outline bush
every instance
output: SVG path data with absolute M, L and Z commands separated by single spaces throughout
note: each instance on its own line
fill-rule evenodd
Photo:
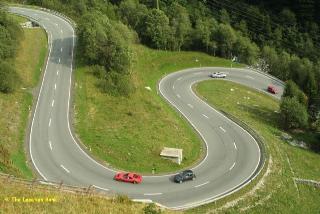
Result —
M 303 104 L 299 103 L 299 102 L 296 98 L 284 97 L 281 102 L 280 107 L 280 122 L 283 128 L 287 130 L 287 129 L 298 128 L 304 128 L 307 126 L 308 122 L 308 116 L 306 108 Z
M 102 91 L 111 95 L 116 96 L 120 95 L 121 96 L 129 96 L 134 90 L 133 84 L 131 80 L 130 79 L 130 75 L 126 74 L 120 74 L 116 72 L 113 71 L 111 72 L 106 73 L 105 78 L 100 79 L 98 84 Z
M 15 70 L 9 63 L 5 62 L 1 62 L 0 65 L 0 91 L 4 93 L 9 93 L 14 91 L 15 83 L 17 80 L 18 79 L 17 74 Z
M 161 212 L 161 210 L 156 207 L 155 204 L 151 203 L 152 204 L 148 204 L 145 208 L 144 206 L 143 212 L 144 210 L 144 214 L 160 214 Z
M 148 12 L 145 23 L 145 32 L 143 33 L 143 37 L 145 42 L 152 47 L 159 49 L 166 49 L 168 48 L 168 44 L 171 33 L 171 31 L 169 25 L 169 20 L 165 13 L 163 11 L 155 9 L 153 9 Z
M 128 43 L 122 36 L 130 31 L 125 27 L 118 24 L 117 28 L 113 27 L 117 23 L 114 23 L 108 19 L 108 17 L 98 12 L 87 14 L 81 19 L 79 25 L 79 45 L 82 50 L 83 56 L 89 64 L 97 64 L 101 66 L 104 66 L 107 71 L 111 71 L 112 70 L 121 73 L 128 73 L 131 65 L 131 51 L 129 50 Z M 121 33 L 117 30 L 127 30 L 123 33 Z
M 20 27 L 18 23 L 8 17 L 7 12 L 3 11 L 0 7 L 0 60 L 10 58 L 15 56 L 19 42 L 19 41 L 23 36 L 23 32 Z
M 307 96 L 300 90 L 298 85 L 297 85 L 291 80 L 287 81 L 282 97 L 287 97 L 294 98 L 295 97 L 299 102 L 300 103 L 306 106 L 307 106 Z
M 129 196 L 123 195 L 117 195 L 114 199 L 115 202 L 118 203 L 126 204 L 130 204 L 133 202 L 127 197 Z

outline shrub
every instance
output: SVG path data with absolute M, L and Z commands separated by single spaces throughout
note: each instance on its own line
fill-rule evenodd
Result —
M 9 93 L 14 91 L 15 83 L 17 80 L 17 74 L 15 70 L 9 63 L 5 62 L 0 62 L 0 91 L 4 93 Z
M 281 102 L 280 107 L 280 122 L 284 129 L 300 128 L 304 128 L 307 126 L 308 120 L 308 116 L 307 112 L 306 107 L 297 100 L 297 98 L 284 97 Z

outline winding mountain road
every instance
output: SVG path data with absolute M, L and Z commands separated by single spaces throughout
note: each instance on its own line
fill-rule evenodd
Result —
M 214 71 L 225 71 L 228 75 L 226 79 L 264 91 L 270 83 L 280 88 L 280 93 L 274 97 L 279 98 L 283 90 L 283 83 L 271 77 L 246 69 L 208 68 L 189 69 L 167 75 L 159 82 L 159 90 L 162 96 L 186 117 L 202 138 L 207 148 L 206 156 L 201 163 L 194 168 L 197 177 L 195 181 L 178 184 L 171 182 L 172 175 L 158 176 L 144 176 L 143 184 L 135 185 L 113 181 L 114 171 L 102 165 L 89 156 L 77 143 L 71 131 L 69 119 L 70 95 L 72 83 L 72 73 L 73 53 L 75 42 L 75 34 L 72 25 L 63 18 L 42 10 L 14 7 L 10 7 L 10 11 L 33 19 L 47 30 L 50 51 L 45 71 L 32 119 L 29 141 L 29 152 L 34 168 L 42 179 L 49 182 L 58 182 L 62 181 L 66 184 L 82 186 L 92 185 L 98 189 L 109 193 L 126 194 L 132 199 L 143 200 L 151 200 L 171 209 L 184 209 L 210 202 L 238 190 L 250 181 L 259 171 L 259 165 L 262 161 L 260 148 L 255 140 L 243 129 L 215 110 L 195 95 L 191 88 L 194 83 L 209 79 L 208 75 Z

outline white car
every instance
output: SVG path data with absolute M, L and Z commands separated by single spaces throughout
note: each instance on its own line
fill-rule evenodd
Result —
M 225 78 L 226 76 L 226 74 L 221 72 L 215 72 L 211 74 L 210 73 L 210 77 L 215 78 Z

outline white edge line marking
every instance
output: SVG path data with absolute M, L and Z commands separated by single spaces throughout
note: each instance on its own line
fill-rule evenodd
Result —
M 49 142 L 49 146 L 52 151 L 52 144 L 50 140 Z
M 63 48 L 61 47 L 60 51 L 61 49 L 61 52 L 63 52 Z
M 209 181 L 206 182 L 195 186 L 193 187 L 197 188 L 203 186 L 209 183 Z
M 203 164 L 206 160 L 208 156 L 208 144 L 206 140 L 202 134 L 196 127 L 192 122 L 177 106 L 170 100 L 164 95 L 161 89 L 161 85 L 163 81 L 167 78 L 168 78 L 169 75 L 166 76 L 160 80 L 159 85 L 158 83 L 158 88 L 162 96 L 175 108 L 185 117 L 194 129 L 198 132 L 202 139 L 205 143 L 206 147 L 206 154 L 203 160 L 196 166 L 190 169 L 193 170 L 197 168 Z M 164 177 L 162 176 L 144 176 L 147 177 Z M 173 174 L 165 175 L 166 177 L 171 176 L 176 174 L 171 173 Z M 182 79 L 182 77 L 181 76 L 178 80 Z M 177 73 L 176 71 L 175 73 Z
M 228 118 L 220 112 L 215 109 L 201 99 L 195 95 L 195 94 L 191 89 L 191 91 L 197 98 L 200 102 L 202 102 L 217 113 L 231 122 L 237 126 L 245 132 L 253 139 L 257 146 L 259 151 L 259 159 L 258 163 L 252 173 L 243 181 L 239 185 L 240 187 L 236 189 L 232 190 L 233 188 L 231 188 L 217 195 L 212 196 L 200 201 L 198 201 L 185 205 L 173 207 L 166 207 L 175 210 L 190 208 L 202 205 L 207 204 L 225 197 L 241 189 L 250 183 L 259 173 L 258 173 L 252 178 L 248 181 L 248 177 L 249 179 L 254 173 L 258 167 L 261 157 L 260 147 L 259 146 L 255 139 L 243 128 Z M 197 168 L 202 162 L 199 165 L 194 167 L 193 169 Z M 195 82 L 194 83 L 190 85 L 190 89 L 192 86 Z M 160 205 L 164 207 L 166 206 Z M 204 68 L 203 68 L 201 69 L 206 69 Z M 232 191 L 230 192 L 231 189 Z
M 39 104 L 39 100 L 42 92 L 44 81 L 47 71 L 48 63 L 51 56 L 52 44 L 52 42 L 49 42 L 52 40 L 52 36 L 45 26 L 39 23 L 47 33 L 48 37 L 47 41 L 49 45 L 49 52 L 45 67 L 44 74 L 42 80 L 40 90 L 37 99 L 36 105 L 31 124 L 29 139 L 29 151 L 31 160 L 33 163 L 33 164 L 37 171 L 40 175 L 45 181 L 49 181 L 48 180 L 42 173 L 37 166 L 34 160 L 32 153 L 32 136 L 33 128 L 35 117 Z M 17 8 L 19 11 L 19 8 L 20 7 L 14 7 L 12 8 Z M 20 13 L 20 15 L 24 16 L 24 15 Z M 19 12 L 18 10 L 17 14 L 19 14 Z M 25 15 L 25 16 L 29 17 L 26 15 Z M 15 13 L 14 11 L 13 13 Z M 24 10 L 23 11 L 24 13 Z
M 237 151 L 237 147 L 235 142 L 234 141 L 234 146 Z
M 89 156 L 80 146 L 76 141 L 72 133 L 70 128 L 69 111 L 71 91 L 72 75 L 71 76 L 73 69 L 73 64 L 75 40 L 75 36 L 74 29 L 70 23 L 64 19 L 59 16 L 45 12 L 42 12 L 47 15 L 48 14 L 54 16 L 67 24 L 67 26 L 71 28 L 72 34 L 72 44 L 71 58 L 72 56 L 71 65 L 71 72 L 69 80 L 69 86 L 68 105 L 67 117 L 68 125 L 68 129 L 73 141 L 80 151 L 89 159 L 94 163 L 111 172 L 117 172 L 114 170 L 110 169 L 103 165 L 99 163 Z M 42 90 L 44 80 L 49 60 L 47 60 L 46 69 L 43 78 L 40 91 Z M 35 167 L 41 176 L 47 181 L 45 177 L 36 166 Z M 52 43 L 50 43 L 50 48 L 49 55 L 48 59 L 49 59 L 51 55 Z M 36 108 L 37 108 L 39 102 L 40 92 L 38 98 Z M 169 174 L 171 175 L 165 175 L 167 176 L 171 176 L 175 174 Z M 45 28 L 47 32 L 48 33 L 47 29 L 43 26 L 44 30 Z M 31 11 L 34 9 L 26 9 Z M 58 69 L 57 74 L 58 75 L 59 74 L 59 70 Z M 34 120 L 35 115 L 34 113 L 33 120 Z M 30 147 L 30 154 L 31 152 L 31 145 Z M 33 160 L 32 158 L 32 160 L 35 166 L 35 164 Z M 48 39 L 48 44 L 49 42 L 49 37 Z M 31 139 L 31 135 L 30 133 L 30 137 Z M 56 25 L 58 26 L 57 22 Z M 51 33 L 50 36 L 52 37 Z M 20 7 L 15 7 L 18 8 Z
M 114 170 L 110 169 L 99 163 L 89 156 L 80 146 L 76 141 L 72 133 L 70 128 L 69 113 L 70 100 L 71 92 L 72 74 L 73 68 L 73 64 L 75 40 L 75 36 L 74 29 L 70 23 L 64 19 L 56 15 L 44 12 L 42 13 L 52 15 L 54 16 L 66 23 L 68 27 L 70 27 L 72 31 L 72 45 L 71 58 L 72 56 L 71 65 L 71 70 L 69 82 L 70 82 L 69 86 L 68 105 L 67 117 L 68 125 L 68 129 L 73 141 L 80 151 L 89 159 L 94 163 L 111 172 L 117 172 Z M 45 71 L 43 76 L 39 94 L 38 95 L 35 111 L 33 115 L 32 124 L 31 123 L 30 139 L 29 137 L 30 144 L 29 148 L 30 154 L 31 159 L 36 169 L 42 178 L 46 181 L 48 181 L 48 179 L 44 176 L 36 165 L 34 159 L 32 155 L 32 148 L 31 144 L 33 124 L 34 124 L 34 120 L 37 110 L 39 104 L 39 100 L 42 92 L 44 81 L 47 71 L 49 60 L 51 56 L 52 46 L 52 42 L 50 42 L 52 37 L 51 33 L 48 31 L 44 25 L 41 25 L 46 31 L 48 35 L 48 44 L 50 44 L 48 58 L 46 64 Z M 169 174 L 171 175 L 165 175 L 167 176 L 171 176 L 174 174 Z M 31 11 L 34 9 L 26 9 Z M 57 74 L 58 75 L 59 74 L 59 70 L 58 69 Z M 18 8 L 19 10 L 19 7 L 12 7 L 14 8 Z M 58 26 L 57 22 L 56 25 Z
M 220 126 L 219 128 L 224 132 L 226 133 L 226 130 L 224 128 Z
M 63 33 L 63 30 L 61 30 L 61 33 Z
M 233 165 L 228 169 L 231 170 L 234 168 L 234 167 L 236 163 L 234 161 Z
M 259 151 L 259 159 L 258 163 L 253 171 L 243 182 L 239 184 L 241 186 L 233 191 L 232 188 L 231 188 L 224 192 L 219 194 L 200 201 L 195 202 L 187 204 L 187 205 L 172 207 L 167 207 L 160 204 L 159 203 L 160 206 L 176 210 L 190 208 L 201 205 L 206 204 L 227 196 L 241 189 L 250 183 L 259 173 L 256 174 L 253 178 L 248 181 L 248 177 L 249 179 L 254 173 L 258 167 L 261 157 L 261 153 L 260 148 L 258 144 L 254 138 L 243 128 L 218 111 L 202 100 L 202 99 L 195 95 L 195 94 L 192 89 L 191 91 L 192 93 L 200 102 L 202 102 L 217 113 L 231 122 L 237 126 L 245 132 L 253 139 L 257 146 Z M 199 167 L 204 163 L 208 156 L 208 144 L 204 137 L 203 136 L 194 125 L 186 115 L 172 102 L 162 93 L 161 88 L 161 84 L 164 79 L 168 78 L 171 74 L 169 74 L 161 79 L 158 86 L 160 92 L 164 98 L 182 114 L 189 122 L 195 129 L 199 134 L 205 143 L 206 145 L 206 155 L 204 159 L 196 166 L 190 169 L 194 170 Z M 182 71 L 174 72 L 175 73 L 185 72 L 188 70 L 180 70 Z M 191 90 L 191 86 L 195 83 L 197 82 L 194 82 L 189 86 Z M 148 176 L 151 177 L 160 177 L 158 176 Z M 204 67 L 200 69 L 206 69 L 206 67 Z M 221 67 L 217 67 L 218 69 Z M 229 191 L 232 190 L 231 192 Z
M 68 101 L 67 108 L 68 106 L 67 115 L 67 119 L 68 129 L 73 141 L 80 151 L 89 159 L 94 163 L 107 170 L 111 172 L 117 172 L 114 170 L 110 169 L 105 166 L 101 164 L 96 161 L 85 152 L 76 141 L 71 131 L 70 124 L 69 116 L 70 104 L 71 91 L 72 79 L 73 63 L 74 53 L 73 55 L 75 43 L 75 37 L 74 30 L 72 26 L 72 25 L 62 18 L 58 16 L 56 16 L 60 19 L 66 23 L 67 23 L 67 25 L 71 27 L 72 33 L 72 42 L 71 61 L 71 69 L 69 81 L 69 88 Z
M 137 202 L 146 203 L 150 203 L 154 202 L 150 199 L 132 199 L 133 202 Z
M 56 74 L 59 75 L 59 70 L 57 70 Z
M 52 100 L 51 106 L 53 107 L 54 106 L 54 102 L 56 101 Z
M 61 169 L 62 168 L 68 173 L 70 173 L 70 171 L 61 164 L 60 167 L 61 165 Z
M 165 97 L 160 88 L 161 82 L 164 78 L 165 79 L 168 75 L 162 79 L 159 84 L 159 88 L 161 93 L 169 102 L 170 103 L 184 115 L 192 126 L 196 129 L 206 144 L 206 147 L 208 147 L 207 143 L 202 135 L 195 127 L 191 122 L 171 101 Z M 40 171 L 37 167 L 32 156 L 31 147 L 31 140 L 30 141 L 30 153 L 32 161 L 35 167 L 41 176 L 46 180 L 48 180 L 46 178 Z M 171 207 L 173 209 L 177 209 L 185 207 L 191 207 L 196 206 L 195 204 L 199 203 L 204 204 L 205 201 L 199 201 L 185 206 Z M 208 200 L 213 201 L 225 196 L 225 192 L 223 193 L 222 193 L 217 196 L 211 197 L 206 199 L 206 203 L 208 203 Z M 113 170 L 109 169 L 102 165 L 98 163 L 85 153 L 79 146 L 79 145 L 75 142 L 79 149 L 93 161 L 99 165 L 110 171 L 116 172 Z M 38 106 L 39 100 L 39 99 L 43 85 L 43 81 L 46 74 L 47 69 L 46 70 L 45 68 L 45 73 L 43 77 L 39 95 L 38 96 L 35 112 L 36 112 Z M 74 30 L 71 25 L 67 21 L 62 18 L 58 16 L 55 17 L 57 17 L 66 23 L 67 23 L 69 27 L 70 25 L 73 32 L 73 46 L 74 48 Z M 197 97 L 198 99 L 207 105 L 222 116 L 226 118 L 230 121 L 226 116 L 216 110 L 206 103 L 201 99 Z M 208 155 L 208 149 L 206 149 L 206 155 L 202 162 L 193 168 L 194 169 L 200 166 L 206 159 Z M 32 133 L 32 129 L 34 121 L 35 115 L 35 113 L 34 113 L 32 121 L 30 136 L 30 140 L 31 139 Z M 52 42 L 51 45 L 49 42 L 50 38 L 49 40 L 50 34 L 48 37 L 48 42 L 50 45 L 49 52 L 49 56 L 48 58 L 49 60 L 51 54 L 51 50 Z M 247 133 L 254 139 L 249 133 L 240 126 L 235 123 L 234 123 Z M 70 132 L 69 121 L 68 119 L 68 121 L 68 126 Z M 47 59 L 46 68 L 47 68 L 48 62 L 49 61 Z M 150 177 L 160 177 L 158 176 L 147 176 Z M 73 58 L 73 49 L 72 50 L 72 60 Z M 250 176 L 257 170 L 255 169 L 251 175 Z M 70 89 L 69 91 L 69 99 L 70 97 Z M 260 159 L 260 152 L 259 154 L 259 161 Z M 43 26 L 46 31 L 48 32 L 44 26 Z M 227 193 L 230 194 L 234 192 L 233 190 L 231 193 Z M 68 108 L 69 106 L 69 100 L 68 102 Z M 167 176 L 171 176 L 172 174 L 170 175 L 165 175 Z M 183 78 L 179 78 L 178 80 L 179 80 Z M 256 144 L 258 143 L 254 140 Z M 246 184 L 247 184 L 251 182 L 247 182 Z M 259 149 L 260 150 L 259 146 L 257 145 Z M 71 135 L 72 137 L 73 139 L 73 135 Z M 246 180 L 243 182 L 246 182 L 247 178 Z M 257 164 L 256 169 L 258 166 Z M 242 185 L 241 187 L 245 186 Z M 193 90 L 192 93 L 194 93 Z M 191 84 L 190 87 L 191 89 Z M 67 116 L 69 115 L 68 113 Z
M 208 119 L 210 118 L 206 115 L 204 114 L 203 114 L 201 115 L 203 116 Z
M 59 64 L 61 62 L 61 58 L 59 58 L 58 62 L 59 60 Z
M 109 189 L 101 187 L 94 185 L 93 185 L 95 188 L 100 189 L 105 191 L 109 191 Z
M 175 86 L 173 84 L 172 88 L 175 89 Z
M 181 77 L 176 80 L 178 81 L 182 79 L 183 78 Z
M 48 124 L 50 128 L 51 124 L 51 117 L 49 120 L 49 124 Z
M 144 193 L 144 195 L 149 196 L 162 195 L 162 193 Z

